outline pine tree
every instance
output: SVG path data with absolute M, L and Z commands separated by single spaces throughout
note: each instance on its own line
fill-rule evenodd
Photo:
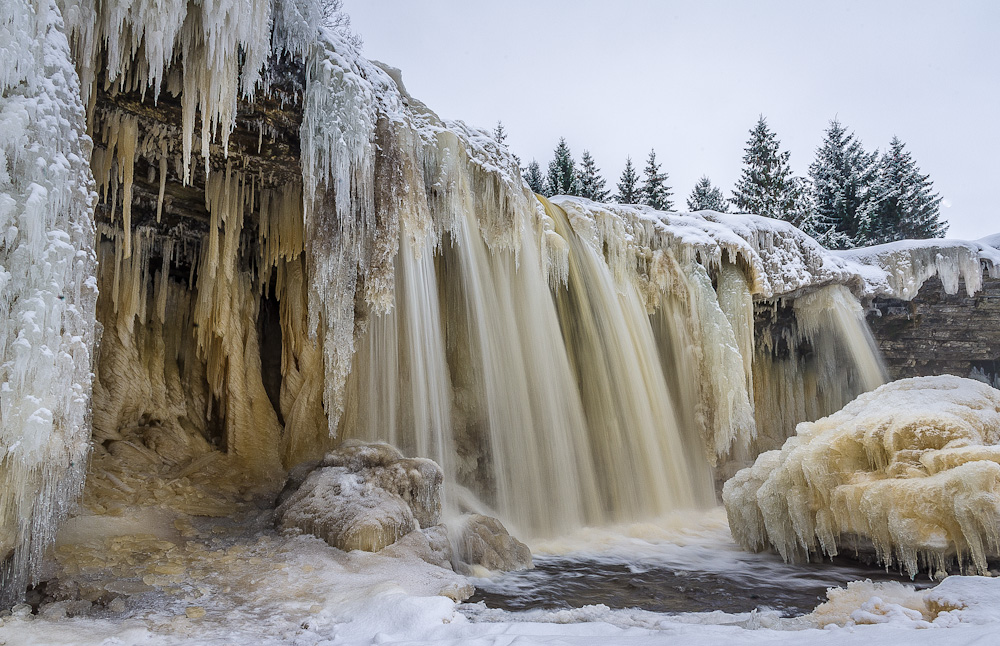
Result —
M 531 190 L 535 193 L 543 195 L 547 195 L 543 176 L 540 169 L 540 166 L 536 160 L 533 160 L 528 166 L 524 178 Z
M 509 151 L 509 147 L 505 144 L 507 137 L 507 132 L 501 121 L 498 121 L 492 133 L 495 140 Z M 519 169 L 523 172 L 525 169 L 521 167 L 521 160 L 518 156 L 511 153 L 512 158 L 514 159 Z
M 948 227 L 947 223 L 940 220 L 940 196 L 933 192 L 933 187 L 928 175 L 922 174 L 901 140 L 894 136 L 888 149 L 880 158 L 872 193 L 871 207 L 862 225 L 862 233 L 865 244 L 879 244 L 909 238 L 930 238 L 943 236 Z
M 504 145 L 507 138 L 507 134 L 505 129 L 501 121 L 498 121 L 493 131 L 493 137 L 499 144 Z
M 770 130 L 762 114 L 751 132 L 745 150 L 741 176 L 737 183 L 730 201 L 739 212 L 750 213 L 779 219 L 792 220 L 792 211 L 795 199 L 791 168 L 789 162 L 790 152 L 780 150 L 780 144 L 775 133 Z
M 613 198 L 615 202 L 623 204 L 639 204 L 642 198 L 642 193 L 639 187 L 639 177 L 629 156 L 617 186 L 618 192 Z
M 823 143 L 817 150 L 815 161 L 809 166 L 809 173 L 813 183 L 813 197 L 816 213 L 814 224 L 818 241 L 831 248 L 851 248 L 865 243 L 864 228 L 866 220 L 870 219 L 869 211 L 872 207 L 871 192 L 875 176 L 877 153 L 866 153 L 861 143 L 834 118 L 826 131 Z
M 655 149 L 651 151 L 647 159 L 647 164 L 644 170 L 644 181 L 641 189 L 642 195 L 642 203 L 658 210 L 667 211 L 673 208 L 671 187 L 666 184 L 668 177 L 668 173 L 660 173 L 660 164 L 656 163 Z
M 727 202 L 719 188 L 713 187 L 710 180 L 707 176 L 703 176 L 697 183 L 687 201 L 687 208 L 691 211 L 711 210 L 719 212 L 726 212 L 727 208 Z
M 578 195 L 581 189 L 574 162 L 565 138 L 561 138 L 554 152 L 554 158 L 549 164 L 546 182 L 546 188 L 550 195 Z
M 601 175 L 595 161 L 588 151 L 585 150 L 582 155 L 581 168 L 579 173 L 579 177 L 581 188 L 580 195 L 585 198 L 590 199 L 596 202 L 606 202 L 609 196 L 609 191 L 605 189 L 606 181 Z
M 811 236 L 816 237 L 822 233 L 816 229 L 816 218 L 812 187 L 812 182 L 808 177 L 791 177 L 788 183 L 788 189 L 784 219 Z

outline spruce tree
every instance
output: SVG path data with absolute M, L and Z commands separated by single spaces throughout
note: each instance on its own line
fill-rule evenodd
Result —
M 791 168 L 789 162 L 790 152 L 780 150 L 780 144 L 775 133 L 769 129 L 765 117 L 761 115 L 757 123 L 751 131 L 744 154 L 741 176 L 737 183 L 730 201 L 739 212 L 750 213 L 780 219 L 791 220 L 794 200 Z
M 933 186 L 928 175 L 922 174 L 901 140 L 894 136 L 888 149 L 880 158 L 872 193 L 872 204 L 862 225 L 862 232 L 865 244 L 879 244 L 904 239 L 942 237 L 947 229 L 947 223 L 940 219 L 940 196 L 933 192 Z
M 495 140 L 509 151 L 509 148 L 506 144 L 507 134 L 506 130 L 501 121 L 498 121 L 492 133 Z M 525 169 L 521 167 L 521 160 L 518 156 L 511 153 L 512 158 L 514 159 L 519 169 L 523 172 Z
M 658 210 L 667 211 L 673 208 L 671 187 L 666 184 L 668 177 L 668 173 L 660 173 L 660 164 L 656 163 L 655 149 L 650 151 L 644 171 L 644 181 L 641 189 L 642 195 L 642 203 Z
M 727 202 L 719 188 L 712 186 L 710 179 L 706 176 L 702 176 L 694 188 L 691 194 L 687 200 L 687 208 L 691 211 L 711 210 L 719 212 L 726 212 L 727 208 Z
M 812 193 L 816 211 L 814 225 L 818 241 L 831 248 L 851 248 L 865 243 L 864 229 L 866 220 L 870 219 L 869 210 L 874 206 L 871 200 L 871 191 L 875 176 L 877 153 L 867 153 L 860 142 L 834 118 L 825 133 L 824 141 L 817 150 L 815 161 L 809 166 L 809 173 L 813 183 Z
M 817 230 L 812 188 L 812 184 L 809 178 L 796 176 L 789 179 L 785 214 L 784 219 L 813 237 L 819 236 L 821 232 Z
M 540 169 L 540 166 L 536 160 L 533 160 L 528 166 L 524 178 L 532 192 L 543 195 L 547 195 L 543 176 Z
M 615 202 L 623 204 L 639 204 L 642 198 L 642 194 L 639 184 L 639 177 L 635 169 L 630 157 L 627 157 L 626 164 L 619 181 L 617 187 L 618 192 L 613 198 Z
M 609 196 L 609 191 L 605 189 L 606 182 L 589 151 L 585 150 L 582 155 L 581 168 L 579 173 L 579 177 L 581 188 L 580 195 L 585 198 L 590 199 L 596 202 L 606 202 Z
M 496 141 L 502 145 L 504 145 L 507 138 L 507 134 L 505 129 L 501 121 L 498 121 L 493 131 L 493 136 Z
M 554 152 L 554 159 L 550 162 L 546 179 L 546 187 L 550 195 L 578 195 L 581 189 L 577 175 L 575 164 L 565 138 L 561 138 Z

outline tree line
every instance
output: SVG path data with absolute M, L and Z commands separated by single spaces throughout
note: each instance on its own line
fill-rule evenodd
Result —
M 806 177 L 793 175 L 789 162 L 790 152 L 781 150 L 780 142 L 762 115 L 750 132 L 744 154 L 741 174 L 729 198 L 705 176 L 698 181 L 686 201 L 687 209 L 744 212 L 789 221 L 829 248 L 841 249 L 878 244 L 901 239 L 943 237 L 948 225 L 940 215 L 941 197 L 935 192 L 929 176 L 922 173 L 902 141 L 893 137 L 886 152 L 866 152 L 860 140 L 836 119 L 831 121 Z M 531 190 L 544 196 L 574 195 L 600 202 L 647 205 L 659 210 L 674 210 L 669 176 L 657 161 L 655 150 L 650 150 L 641 176 L 629 157 L 613 194 L 591 154 L 585 150 L 578 165 L 565 139 L 561 137 L 545 174 L 535 159 L 521 171 Z M 502 144 L 506 136 L 501 123 L 493 133 Z

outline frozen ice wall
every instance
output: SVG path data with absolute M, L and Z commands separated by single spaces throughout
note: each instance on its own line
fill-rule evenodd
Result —
M 59 8 L 47 0 L 13 0 L 5 5 L 0 31 L 0 457 L 0 606 L 19 596 L 38 573 L 43 552 L 81 489 L 88 451 L 91 354 L 95 338 L 94 226 L 92 221 L 93 181 L 88 164 L 91 144 L 85 133 L 84 111 Z

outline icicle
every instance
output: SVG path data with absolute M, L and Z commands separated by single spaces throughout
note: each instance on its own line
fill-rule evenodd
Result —
M 159 168 L 159 187 L 157 200 L 156 217 L 157 224 L 161 222 L 161 218 L 165 192 L 168 166 L 167 163 L 167 139 L 163 137 L 160 141 Z

